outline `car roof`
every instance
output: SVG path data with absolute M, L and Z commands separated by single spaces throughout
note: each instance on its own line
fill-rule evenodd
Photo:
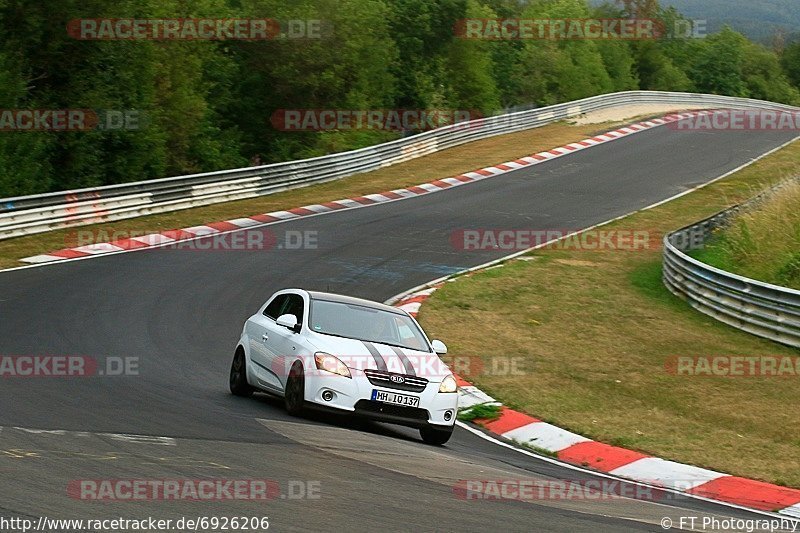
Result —
M 346 304 L 356 305 L 404 315 L 405 313 L 397 308 L 380 303 L 364 299 L 332 293 L 315 291 L 306 291 L 309 295 L 311 299 L 328 301 Z

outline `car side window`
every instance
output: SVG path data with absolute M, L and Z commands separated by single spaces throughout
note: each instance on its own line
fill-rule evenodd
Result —
M 264 315 L 275 320 L 279 317 L 284 306 L 289 296 L 285 294 L 284 295 L 280 295 L 274 298 L 272 302 L 265 308 Z
M 302 296 L 294 294 L 289 294 L 287 298 L 286 305 L 281 309 L 280 314 L 291 314 L 295 316 L 297 323 L 302 323 L 304 311 L 304 301 Z

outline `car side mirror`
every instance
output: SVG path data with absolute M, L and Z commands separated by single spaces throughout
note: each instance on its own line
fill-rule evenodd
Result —
M 443 355 L 447 353 L 447 347 L 442 341 L 438 340 L 433 340 L 431 343 L 433 349 L 435 353 L 439 355 Z
M 285 327 L 291 330 L 298 334 L 301 328 L 301 324 L 297 322 L 297 320 L 295 316 L 291 314 L 284 314 L 279 317 L 275 322 L 279 325 Z

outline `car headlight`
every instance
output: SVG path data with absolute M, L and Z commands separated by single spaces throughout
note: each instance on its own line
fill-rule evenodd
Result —
M 458 388 L 456 380 L 452 374 L 444 378 L 441 383 L 439 389 L 439 393 L 453 393 L 457 392 Z
M 314 356 L 316 366 L 318 370 L 323 370 L 349 378 L 352 377 L 348 368 L 341 360 L 334 356 L 323 352 L 317 352 Z

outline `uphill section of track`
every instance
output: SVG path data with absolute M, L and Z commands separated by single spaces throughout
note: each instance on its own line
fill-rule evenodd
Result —
M 198 477 L 204 462 L 225 465 L 227 477 L 243 476 L 322 480 L 324 498 L 319 503 L 279 501 L 269 508 L 285 527 L 344 527 L 361 518 L 364 529 L 406 523 L 409 529 L 453 529 L 457 523 L 487 529 L 501 512 L 510 529 L 573 530 L 612 529 L 652 529 L 658 517 L 686 508 L 722 512 L 718 506 L 694 501 L 665 504 L 636 502 L 615 506 L 569 506 L 457 501 L 448 484 L 475 474 L 468 464 L 500 469 L 499 475 L 520 476 L 520 471 L 549 478 L 574 479 L 575 472 L 490 445 L 461 430 L 442 453 L 455 462 L 450 477 L 439 483 L 407 465 L 418 449 L 420 465 L 437 463 L 420 442 L 407 440 L 414 433 L 369 425 L 378 436 L 399 435 L 398 442 L 384 439 L 370 446 L 403 449 L 387 455 L 385 464 L 338 450 L 342 433 L 331 432 L 327 419 L 299 422 L 287 416 L 278 402 L 264 397 L 246 402 L 227 394 L 227 374 L 233 349 L 244 319 L 276 289 L 290 286 L 337 291 L 380 301 L 428 280 L 506 255 L 506 250 L 466 252 L 453 245 L 452 234 L 465 229 L 577 229 L 619 216 L 710 180 L 791 139 L 791 132 L 680 132 L 661 127 L 543 164 L 433 195 L 281 223 L 272 229 L 316 232 L 317 248 L 254 252 L 157 249 L 0 273 L 0 355 L 49 354 L 139 358 L 139 374 L 127 377 L 25 378 L 4 379 L 0 391 L 0 441 L 3 449 L 32 450 L 35 455 L 1 459 L 3 514 L 50 512 L 70 516 L 119 512 L 118 506 L 99 506 L 67 498 L 64 486 L 71 478 Z M 154 459 L 124 464 L 83 459 L 78 454 L 96 455 L 110 446 L 106 434 L 159 435 L 176 439 L 177 457 L 190 457 L 199 463 L 173 464 L 140 442 L 130 455 Z M 198 504 L 150 503 L 124 508 L 176 514 Z M 29 434 L 12 426 L 88 432 L 91 436 L 75 443 L 72 434 Z M 245 510 L 224 502 L 203 507 L 203 515 Z M 362 516 L 367 507 L 374 519 Z M 397 512 L 398 497 L 405 509 Z

